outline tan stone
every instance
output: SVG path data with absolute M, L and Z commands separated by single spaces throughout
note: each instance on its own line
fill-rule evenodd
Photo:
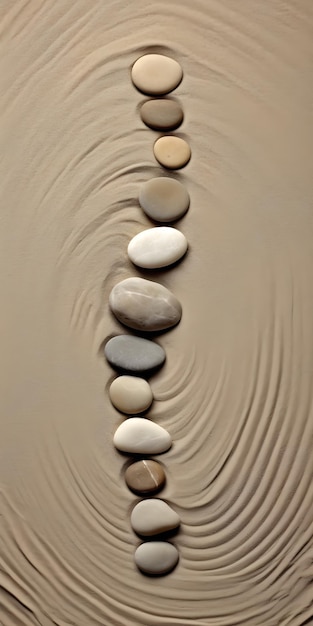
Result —
M 145 182 L 141 187 L 139 193 L 139 202 L 146 215 L 155 221 L 159 222 L 168 223 L 177 220 L 183 216 L 189 208 L 190 200 L 189 194 L 185 186 L 173 178 L 163 176 L 161 177 L 153 178 Z
M 162 466 L 156 461 L 149 459 L 147 460 L 141 460 L 133 463 L 125 470 L 125 480 L 128 487 L 137 494 L 150 494 L 155 493 L 161 490 L 165 483 L 166 477 Z
M 183 139 L 179 137 L 171 135 L 167 135 L 159 138 L 155 143 L 153 148 L 155 159 L 163 166 L 169 169 L 179 169 L 185 166 L 189 161 L 191 157 L 191 150 L 189 144 Z

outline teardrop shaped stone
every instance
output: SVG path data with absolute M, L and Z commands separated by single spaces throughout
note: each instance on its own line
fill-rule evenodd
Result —
M 167 56 L 159 54 L 146 54 L 137 59 L 132 68 L 131 72 L 131 76 L 133 83 L 138 89 L 144 93 L 152 95 L 163 95 L 175 89 L 181 81 L 183 76 L 183 72 L 179 63 L 173 59 Z
M 164 363 L 166 356 L 164 349 L 156 343 L 147 339 L 130 335 L 119 335 L 110 339 L 105 346 L 104 350 L 105 356 L 112 367 L 123 371 L 143 374 L 156 369 Z
M 131 261 L 136 265 L 143 268 L 152 269 L 165 267 L 174 263 L 180 259 L 186 252 L 188 245 L 185 236 L 179 230 L 169 227 L 162 226 L 144 230 L 133 237 L 128 246 L 128 255 Z
M 115 379 L 111 384 L 109 391 L 110 400 L 115 407 L 122 412 L 128 414 L 136 414 L 141 413 L 149 408 L 153 400 L 153 396 L 151 388 L 148 382 L 144 379 L 139 377 L 123 375 Z
M 147 459 L 134 462 L 125 470 L 125 481 L 130 490 L 138 494 L 154 494 L 162 489 L 166 480 L 166 476 L 162 465 L 156 461 L 151 459 Z
M 166 177 L 157 177 L 147 181 L 141 186 L 139 194 L 139 202 L 146 215 L 155 221 L 167 223 L 177 220 L 183 216 L 189 208 L 190 200 L 189 194 L 186 188 L 178 181 L 172 178 Z
M 174 100 L 163 98 L 165 99 L 154 99 L 144 102 L 140 110 L 140 115 L 143 122 L 149 127 L 156 130 L 172 130 L 177 128 L 183 121 L 183 108 Z
M 177 564 L 179 559 L 179 555 L 176 547 L 172 543 L 161 541 L 150 541 L 141 544 L 135 552 L 135 562 L 138 568 L 143 572 L 149 574 L 160 575 L 165 574 L 172 570 Z
M 169 290 L 159 283 L 148 280 L 138 277 L 132 277 L 122 281 L 115 286 L 112 290 L 109 297 L 109 304 L 112 311 L 120 322 L 131 328 L 143 331 L 158 331 L 168 329 L 175 325 L 180 321 L 182 313 L 182 308 L 180 303 L 177 299 Z
M 180 519 L 178 515 L 167 503 L 160 499 L 155 498 L 140 501 L 134 508 L 131 514 L 131 526 L 136 533 L 143 536 L 151 536 L 172 530 L 178 527 L 180 523 Z
M 167 135 L 159 138 L 155 143 L 153 148 L 154 156 L 161 165 L 169 169 L 179 169 L 185 166 L 189 161 L 191 157 L 191 150 L 189 144 L 183 139 L 179 137 L 171 135 Z
M 113 442 L 116 448 L 122 452 L 133 454 L 141 454 L 145 455 L 156 454 L 160 454 L 168 450 L 172 444 L 172 439 L 168 432 L 161 426 L 147 419 L 139 417 L 134 417 L 126 420 L 119 426 L 114 435 Z

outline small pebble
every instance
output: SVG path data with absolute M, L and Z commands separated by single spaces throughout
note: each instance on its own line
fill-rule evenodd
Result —
M 104 353 L 106 358 L 112 367 L 117 369 L 136 374 L 141 374 L 152 371 L 161 366 L 164 362 L 166 357 L 164 349 L 156 343 L 147 339 L 130 335 L 120 335 L 112 338 L 105 344 Z
M 109 297 L 109 304 L 112 311 L 118 320 L 122 323 L 131 328 L 143 331 L 158 331 L 168 329 L 175 325 L 180 321 L 182 313 L 182 308 L 180 303 L 177 299 L 169 290 L 159 283 L 138 277 L 132 277 L 119 282 L 112 290 Z
M 155 498 L 140 501 L 134 508 L 131 514 L 131 526 L 136 533 L 143 536 L 151 536 L 166 532 L 177 528 L 180 524 L 180 519 L 178 515 L 167 503 L 160 499 Z
M 161 490 L 165 483 L 166 479 L 165 473 L 162 466 L 156 461 L 148 459 L 149 460 L 141 460 L 133 463 L 125 470 L 125 480 L 128 487 L 134 492 L 138 494 L 152 494 Z
M 155 221 L 165 223 L 172 222 L 179 219 L 185 214 L 189 207 L 190 199 L 187 189 L 178 181 L 172 178 L 166 177 L 159 177 L 148 180 L 141 186 L 139 194 L 139 202 L 146 215 Z
M 141 413 L 149 408 L 153 400 L 153 396 L 151 388 L 149 384 L 145 379 L 133 376 L 123 375 L 115 379 L 110 386 L 109 393 L 110 399 L 113 405 L 120 411 L 127 414 L 132 414 Z
M 142 92 L 151 95 L 163 95 L 168 93 L 176 88 L 182 80 L 183 74 L 182 68 L 178 62 L 168 56 L 157 54 L 146 54 L 136 60 L 131 71 L 131 76 L 133 84 Z
M 149 127 L 155 130 L 174 130 L 182 123 L 184 115 L 182 108 L 176 101 L 164 98 L 166 99 L 154 99 L 144 102 L 140 110 L 140 115 L 143 122 Z
M 172 543 L 161 541 L 149 541 L 141 544 L 135 552 L 135 562 L 138 568 L 144 573 L 156 575 L 161 575 L 170 572 L 177 564 L 179 559 L 179 555 L 176 547 Z
M 145 455 L 156 454 L 160 454 L 168 450 L 172 444 L 172 440 L 170 435 L 164 428 L 148 419 L 140 417 L 131 417 L 124 421 L 117 429 L 114 435 L 113 440 L 114 445 L 119 451 L 131 454 L 140 454 Z
M 183 139 L 177 136 L 167 135 L 159 138 L 155 143 L 153 149 L 154 155 L 157 161 L 164 167 L 170 169 L 179 169 L 185 166 L 189 161 L 191 157 L 191 150 L 189 144 Z
M 160 226 L 142 231 L 135 236 L 130 242 L 128 246 L 128 255 L 131 261 L 136 265 L 143 268 L 152 269 L 166 267 L 178 261 L 186 252 L 188 245 L 185 236 L 179 231 L 173 228 L 164 226 Z

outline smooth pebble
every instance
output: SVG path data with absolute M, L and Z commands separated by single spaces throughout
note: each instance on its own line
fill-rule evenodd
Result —
M 130 490 L 138 494 L 152 494 L 161 490 L 165 483 L 166 479 L 165 473 L 162 466 L 156 461 L 150 459 L 133 462 L 125 471 L 125 481 Z
M 155 143 L 153 147 L 154 156 L 163 167 L 170 169 L 179 169 L 185 166 L 189 161 L 191 157 L 191 150 L 189 144 L 183 139 L 179 137 L 171 135 L 167 135 L 159 138 Z
M 132 277 L 119 282 L 112 290 L 109 297 L 109 304 L 112 311 L 118 320 L 125 325 L 131 328 L 144 331 L 158 331 L 168 329 L 175 325 L 180 321 L 182 313 L 182 308 L 180 303 L 176 297 L 164 286 L 156 282 L 137 277 Z
M 106 358 L 112 367 L 124 371 L 133 373 L 143 374 L 156 369 L 165 363 L 166 355 L 164 349 L 156 343 L 147 339 L 130 335 L 120 335 L 112 338 L 105 344 L 104 353 Z
M 139 193 L 139 202 L 146 215 L 155 221 L 165 223 L 172 222 L 180 218 L 185 214 L 189 207 L 190 199 L 187 189 L 178 181 L 172 178 L 166 177 L 158 177 L 146 181 L 141 187 Z
M 109 391 L 110 400 L 115 407 L 120 411 L 127 414 L 134 414 L 141 413 L 149 408 L 153 399 L 152 391 L 149 383 L 145 379 L 133 376 L 123 375 L 115 379 L 111 384 Z
M 185 236 L 179 231 L 173 228 L 164 226 L 160 226 L 145 230 L 133 237 L 128 246 L 128 255 L 131 261 L 136 265 L 143 268 L 152 269 L 165 267 L 176 262 L 186 253 L 188 245 Z
M 172 440 L 170 435 L 164 428 L 148 419 L 140 417 L 131 417 L 124 421 L 117 429 L 114 435 L 113 440 L 114 445 L 119 451 L 131 454 L 141 454 L 145 455 L 154 454 L 160 454 L 168 450 L 172 444 Z
M 149 100 L 143 103 L 140 109 L 140 115 L 143 122 L 149 127 L 155 130 L 172 130 L 177 128 L 182 122 L 184 116 L 182 106 L 174 100 L 168 99 L 155 99 Z
M 178 515 L 167 503 L 160 499 L 155 498 L 140 501 L 134 508 L 131 514 L 131 526 L 136 533 L 143 536 L 151 536 L 166 532 L 177 528 L 180 524 L 180 519 Z
M 132 67 L 131 76 L 133 83 L 141 92 L 151 95 L 164 95 L 175 89 L 181 81 L 183 76 L 183 72 L 179 63 L 170 57 L 159 54 L 146 54 L 137 59 Z
M 161 541 L 150 541 L 141 544 L 135 552 L 135 562 L 138 568 L 143 572 L 148 574 L 159 575 L 165 574 L 172 570 L 177 564 L 179 559 L 179 555 L 176 547 L 172 543 Z

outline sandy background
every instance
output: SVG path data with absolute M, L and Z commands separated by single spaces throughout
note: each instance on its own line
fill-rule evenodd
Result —
M 1 1 L 0 6 L 1 143 L 0 284 L 1 289 L 0 552 L 0 626 L 304 626 L 313 620 L 313 410 L 313 292 L 312 131 L 313 3 L 309 0 L 213 0 L 173 1 L 75 0 Z M 107 388 L 114 374 L 103 358 L 103 343 L 110 336 L 124 331 L 108 311 L 108 295 L 115 282 L 138 273 L 126 259 L 126 246 L 132 236 L 151 225 L 138 206 L 139 184 L 162 172 L 153 158 L 152 146 L 158 135 L 142 125 L 137 108 L 144 99 L 131 85 L 128 70 L 141 53 L 162 51 L 180 61 L 186 77 L 175 92 L 185 111 L 185 120 L 178 133 L 189 138 L 193 153 L 191 163 L 176 176 L 187 185 L 191 198 L 190 210 L 177 225 L 189 239 L 190 253 L 177 268 L 151 276 L 171 289 L 183 304 L 181 325 L 157 339 L 167 352 L 167 365 L 150 381 L 156 398 L 149 416 L 171 432 L 175 446 L 162 457 L 169 481 L 163 495 L 181 516 L 183 526 L 176 540 L 181 562 L 171 575 L 157 580 L 144 577 L 134 567 L 133 554 L 138 541 L 130 529 L 129 513 L 136 499 L 127 489 L 122 478 L 124 460 L 112 447 L 112 436 L 121 418 L 108 401 Z

